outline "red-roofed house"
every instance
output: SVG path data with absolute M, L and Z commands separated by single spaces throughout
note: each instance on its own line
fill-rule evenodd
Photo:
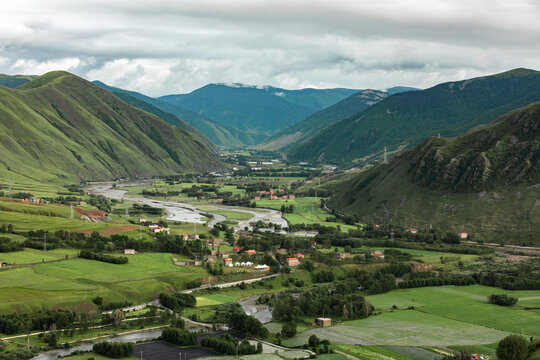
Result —
M 376 258 L 384 259 L 384 257 L 385 257 L 383 253 L 379 251 L 375 251 L 371 253 L 371 256 L 378 257 Z
M 460 240 L 461 239 L 466 239 L 468 238 L 468 234 L 466 232 L 463 232 L 459 233 Z
M 224 262 L 225 266 L 233 265 L 232 264 L 232 260 L 231 258 L 228 258 L 224 259 Z
M 249 251 L 248 249 L 245 253 L 249 255 L 253 255 L 256 254 L 256 251 L 251 249 Z
M 300 253 L 295 253 L 297 254 L 292 255 L 297 258 L 302 259 L 304 258 L 304 255 Z
M 417 233 L 417 229 L 411 229 L 407 230 L 407 231 L 413 234 L 416 234 Z
M 287 264 L 287 265 L 291 267 L 298 266 L 299 264 L 299 260 L 296 258 L 286 258 Z
M 233 249 L 232 249 L 234 253 L 238 253 L 242 248 L 235 246 L 237 247 L 233 247 Z

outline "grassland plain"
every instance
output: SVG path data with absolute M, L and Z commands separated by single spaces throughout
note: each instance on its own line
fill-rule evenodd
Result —
M 10 264 L 32 264 L 39 263 L 45 261 L 49 261 L 62 260 L 68 258 L 73 258 L 78 256 L 79 250 L 71 249 L 58 249 L 45 251 L 27 248 L 25 248 L 24 251 L 13 252 L 7 253 L 0 253 L 0 261 Z
M 165 253 L 145 253 L 129 256 L 129 264 L 118 265 L 77 258 L 64 261 L 2 270 L 0 280 L 0 313 L 6 313 L 14 311 L 24 311 L 37 310 L 54 306 L 72 307 L 84 303 L 90 303 L 95 296 L 102 296 L 107 301 L 129 301 L 135 303 L 140 303 L 156 298 L 160 292 L 171 287 L 183 288 L 185 283 L 196 278 L 210 278 L 203 267 L 179 267 L 172 264 L 172 257 L 186 259 L 182 256 Z M 7 253 L 8 258 L 12 253 Z
M 354 356 L 360 359 L 365 360 L 410 360 L 411 358 L 391 351 L 378 346 L 371 346 L 349 345 L 339 345 L 335 347 L 336 349 L 343 352 Z M 435 356 L 431 356 L 433 357 L 428 358 L 429 360 L 433 360 Z M 415 360 L 420 360 L 419 358 L 415 358 Z
M 540 291 L 507 291 L 497 288 L 474 285 L 461 287 L 447 286 L 397 290 L 384 294 L 366 297 L 378 309 L 389 309 L 395 304 L 400 310 L 411 306 L 425 314 L 434 315 L 458 321 L 464 323 L 477 325 L 508 332 L 521 333 L 536 336 L 540 335 L 540 317 L 538 313 L 525 309 L 525 307 L 540 307 Z M 511 307 L 503 307 L 488 303 L 487 298 L 492 293 L 504 293 L 519 298 L 518 304 Z M 447 345 L 459 345 L 459 343 L 452 344 Z

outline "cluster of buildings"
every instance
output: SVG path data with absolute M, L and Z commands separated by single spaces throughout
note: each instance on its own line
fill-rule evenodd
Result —
M 252 199 L 256 201 L 261 200 L 262 197 L 267 197 L 271 200 L 284 199 L 284 200 L 291 199 L 291 200 L 295 199 L 295 195 L 285 195 L 285 190 L 281 188 L 275 190 L 271 188 L 268 192 L 264 190 L 258 191 L 258 195 L 257 195 Z
M 149 225 L 149 229 L 154 233 L 165 233 L 170 234 L 170 229 L 167 227 L 162 227 L 156 224 L 152 224 L 154 225 Z

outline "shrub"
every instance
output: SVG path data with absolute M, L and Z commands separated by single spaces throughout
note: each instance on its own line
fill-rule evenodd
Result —
M 488 301 L 493 304 L 495 304 L 503 306 L 510 306 L 514 305 L 518 302 L 518 298 L 507 296 L 509 295 L 503 294 L 493 294 L 488 297 Z
M 106 356 L 112 358 L 121 358 L 131 356 L 133 349 L 133 343 L 104 342 L 100 342 L 102 343 L 97 343 L 93 345 L 93 351 L 101 355 Z
M 508 336 L 500 341 L 498 345 L 496 350 L 497 358 L 500 360 L 523 360 L 527 358 L 528 352 L 528 344 L 526 340 L 521 336 L 513 334 Z

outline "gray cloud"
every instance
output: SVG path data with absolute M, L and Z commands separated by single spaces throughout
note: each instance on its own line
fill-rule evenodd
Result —
M 187 92 L 211 82 L 241 82 L 251 84 L 267 84 L 286 88 L 321 87 L 384 88 L 396 85 L 427 87 L 442 82 L 502 71 L 517 67 L 540 68 L 540 6 L 537 0 L 506 1 L 482 0 L 474 2 L 458 0 L 382 0 L 378 1 L 278 0 L 212 0 L 152 1 L 134 0 L 54 1 L 20 0 L 6 5 L 0 16 L 0 72 L 38 74 L 57 69 L 67 70 L 89 79 L 99 79 L 109 84 L 153 95 Z

